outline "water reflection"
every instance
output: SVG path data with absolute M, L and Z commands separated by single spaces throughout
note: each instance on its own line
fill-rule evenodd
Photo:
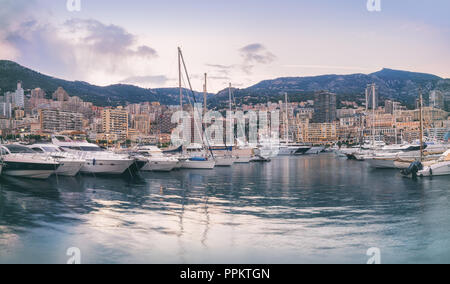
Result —
M 84 263 L 192 263 L 213 262 L 259 263 L 346 262 L 366 263 L 366 249 L 375 246 L 381 248 L 385 262 L 450 262 L 450 233 L 445 230 L 450 224 L 448 177 L 413 181 L 399 176 L 396 171 L 373 171 L 363 163 L 341 159 L 328 155 L 309 157 L 281 158 L 265 164 L 237 165 L 231 168 L 218 168 L 214 170 L 182 170 L 169 173 L 145 173 L 133 178 L 120 178 L 84 176 L 72 178 L 53 178 L 47 181 L 35 181 L 2 177 L 0 184 L 0 262 L 65 263 L 65 249 L 76 245 L 82 250 Z

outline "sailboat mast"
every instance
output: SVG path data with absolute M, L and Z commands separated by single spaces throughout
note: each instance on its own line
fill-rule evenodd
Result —
M 181 112 L 183 109 L 183 100 L 182 83 L 182 79 L 181 62 L 181 49 L 182 48 L 178 47 L 178 64 L 179 86 L 180 104 Z
M 423 161 L 423 124 L 423 102 L 422 91 L 420 90 L 419 102 L 420 106 L 420 111 L 419 115 L 420 119 L 420 160 Z
M 207 73 L 205 73 L 204 76 L 204 115 L 206 115 L 207 111 Z
M 229 83 L 228 94 L 229 92 L 229 109 L 231 113 L 232 110 L 232 98 L 231 91 L 232 85 L 233 84 Z
M 394 116 L 394 120 L 395 136 L 395 142 L 396 146 L 398 144 L 397 129 L 397 119 L 396 108 L 396 104 L 397 103 L 393 102 L 393 108 Z
M 229 113 L 230 117 L 229 128 L 230 126 L 229 134 L 233 136 L 234 139 L 233 119 L 232 116 L 232 93 L 231 91 L 232 85 L 233 84 L 229 83 Z M 230 137 L 229 142 L 230 140 L 232 146 L 234 143 Z
M 289 130 L 288 113 L 288 95 L 289 94 L 285 93 L 285 137 L 286 145 L 289 141 Z
M 373 106 L 372 123 L 372 131 L 373 147 L 375 147 L 375 106 L 376 102 L 375 93 L 376 89 L 375 88 L 375 84 L 372 84 L 372 102 Z

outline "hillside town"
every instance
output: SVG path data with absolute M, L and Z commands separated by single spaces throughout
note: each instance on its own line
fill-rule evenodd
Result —
M 414 110 L 408 109 L 400 103 L 392 100 L 380 101 L 377 86 L 373 84 L 367 86 L 365 103 L 359 104 L 355 101 L 341 101 L 342 108 L 337 109 L 337 95 L 324 91 L 315 93 L 314 100 L 299 102 L 290 102 L 286 95 L 286 101 L 272 102 L 261 104 L 238 106 L 241 111 L 272 111 L 279 110 L 280 118 L 280 138 L 287 139 L 291 142 L 318 145 L 346 144 L 350 145 L 360 143 L 375 135 L 379 139 L 387 143 L 412 142 L 419 139 L 420 131 L 420 116 L 422 112 L 425 136 L 431 139 L 441 140 L 448 139 L 447 134 L 450 128 L 449 113 L 445 111 L 445 94 L 439 91 L 431 91 L 420 112 L 419 99 Z M 39 88 L 24 91 L 20 80 L 14 92 L 6 92 L 0 99 L 0 135 L 5 140 L 47 140 L 53 134 L 78 135 L 100 144 L 125 144 L 148 143 L 162 145 L 168 145 L 171 141 L 171 134 L 176 126 L 172 121 L 172 116 L 181 106 L 162 105 L 158 102 L 145 102 L 116 107 L 100 107 L 69 94 L 60 86 L 52 95 Z

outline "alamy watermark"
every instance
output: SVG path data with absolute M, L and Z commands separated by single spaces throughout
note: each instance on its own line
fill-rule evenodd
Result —
M 248 111 L 245 113 L 242 111 L 227 111 L 225 118 L 220 112 L 214 111 L 210 111 L 203 115 L 202 104 L 195 104 L 193 112 L 181 111 L 177 111 L 172 115 L 171 122 L 178 125 L 171 134 L 171 141 L 174 146 L 187 146 L 193 142 L 197 144 L 204 144 L 215 145 L 224 144 L 225 140 L 227 145 L 234 145 L 236 141 L 248 142 L 251 145 L 256 145 L 262 141 L 269 141 L 273 145 L 279 145 L 280 137 L 280 110 L 268 111 Z
M 380 249 L 376 247 L 371 247 L 373 248 L 368 249 L 366 253 L 367 256 L 370 257 L 367 262 L 367 264 L 381 264 L 381 251 Z
M 76 247 L 72 247 L 68 249 L 67 248 L 66 255 L 70 257 L 67 261 L 67 264 L 81 264 L 81 250 L 78 248 Z
M 381 0 L 367 0 L 367 10 L 370 12 L 381 12 Z
M 80 12 L 81 10 L 81 0 L 67 0 L 66 5 L 68 11 L 71 12 Z

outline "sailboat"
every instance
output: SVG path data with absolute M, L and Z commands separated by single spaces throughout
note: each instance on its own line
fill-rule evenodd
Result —
M 446 151 L 437 161 L 433 162 L 423 163 L 423 108 L 422 110 L 423 105 L 423 101 L 422 94 L 420 94 L 420 119 L 421 131 L 420 135 L 421 149 L 421 156 L 419 168 L 422 167 L 418 172 L 418 176 L 423 177 L 439 176 L 446 175 L 450 175 L 450 150 Z
M 248 142 L 245 141 L 245 137 L 244 136 L 244 141 L 238 138 L 237 136 L 234 140 L 235 143 L 234 143 L 233 147 L 230 147 L 232 151 L 231 154 L 234 158 L 234 163 L 239 164 L 246 164 L 251 162 L 255 155 L 254 150 L 255 152 L 255 147 L 250 146 Z M 233 99 L 235 100 L 231 87 L 231 83 L 230 85 L 229 91 L 230 111 L 231 111 Z M 237 106 L 235 102 L 236 113 L 237 111 Z
M 289 127 L 288 106 L 288 95 L 289 94 L 285 93 L 285 115 L 284 119 L 285 123 L 284 132 L 285 130 L 284 138 L 284 142 L 283 140 L 280 144 L 278 155 L 278 156 L 282 156 L 301 155 L 305 154 L 309 151 L 310 151 L 312 147 L 293 143 L 289 141 Z
M 212 154 L 210 155 L 206 152 L 210 151 L 209 147 L 205 147 L 205 146 L 202 134 L 201 136 L 202 142 L 203 144 L 199 146 L 194 144 L 187 146 L 185 150 L 184 157 L 180 157 L 181 163 L 181 168 L 188 169 L 212 169 L 216 166 L 216 162 Z M 178 58 L 179 80 L 180 100 L 180 104 L 181 112 L 183 109 L 183 100 L 182 77 L 182 64 L 184 69 L 191 93 L 193 94 L 193 100 L 196 101 L 195 95 L 192 88 L 189 76 L 184 59 L 183 54 L 180 47 L 178 47 Z M 202 133 L 203 126 L 198 124 L 194 119 L 194 127 L 195 131 Z
M 220 151 L 220 155 L 215 155 L 216 165 L 217 166 L 224 167 L 228 167 L 232 166 L 235 162 L 237 158 L 233 156 L 232 151 L 233 146 L 227 146 L 225 143 L 225 147 L 219 148 L 215 151 L 219 150 Z M 232 109 L 231 88 L 231 82 L 229 85 L 229 106 L 230 116 L 232 113 Z M 230 134 L 233 135 L 233 139 L 234 141 L 234 136 L 233 125 L 234 127 L 233 119 L 234 118 L 230 117 L 229 125 L 230 129 Z

